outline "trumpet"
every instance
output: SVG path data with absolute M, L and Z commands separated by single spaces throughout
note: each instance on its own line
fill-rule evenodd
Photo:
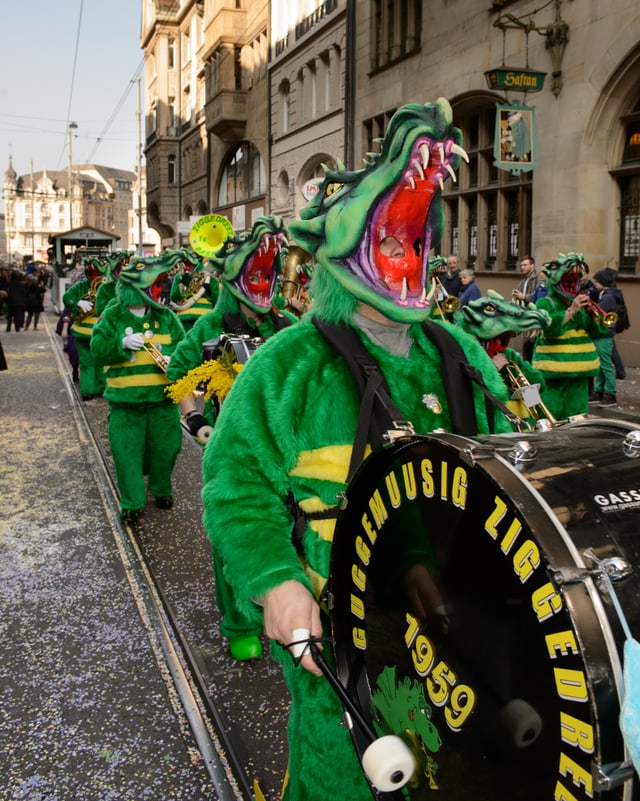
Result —
M 585 293 L 579 293 L 588 299 L 588 304 L 583 307 L 591 317 L 605 327 L 610 328 L 616 325 L 618 318 L 617 312 L 606 312 Z
M 527 408 L 534 421 L 536 430 L 545 430 L 557 424 L 557 421 L 548 408 L 540 398 L 539 385 L 532 385 L 528 380 L 518 365 L 512 361 L 508 361 L 502 371 L 506 377 L 512 390 L 514 390 L 513 399 L 522 401 Z
M 158 367 L 159 367 L 165 374 L 169 363 L 169 358 L 163 354 L 151 341 L 145 341 L 143 347 L 149 354 Z

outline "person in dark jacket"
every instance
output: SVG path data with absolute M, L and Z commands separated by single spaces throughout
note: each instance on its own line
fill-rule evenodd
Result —
M 26 314 L 25 329 L 28 330 L 33 320 L 33 329 L 37 331 L 40 314 L 44 311 L 44 296 L 46 292 L 46 286 L 43 281 L 39 280 L 37 276 L 35 274 L 26 276 L 26 286 L 27 290 L 26 307 Z
M 12 273 L 8 283 L 7 310 L 7 322 L 6 331 L 10 333 L 12 322 L 16 332 L 19 332 L 23 327 L 27 302 L 27 288 L 24 274 L 15 269 Z

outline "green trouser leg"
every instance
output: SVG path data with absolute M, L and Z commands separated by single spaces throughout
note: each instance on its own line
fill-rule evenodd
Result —
M 616 396 L 616 381 L 615 368 L 612 360 L 613 346 L 614 344 L 613 337 L 608 336 L 595 340 L 596 349 L 600 358 L 600 370 L 594 381 L 594 391 L 599 393 L 602 392 Z
M 78 354 L 80 375 L 79 376 L 79 388 L 82 395 L 102 395 L 105 388 L 105 379 L 103 367 L 96 364 L 90 350 L 90 340 L 80 337 L 76 337 L 76 345 Z
M 125 404 L 111 403 L 109 413 L 109 438 L 112 456 L 115 464 L 122 511 L 143 509 L 146 502 L 145 477 L 145 462 L 147 462 L 149 492 L 158 497 L 168 497 L 172 495 L 172 472 L 182 444 L 182 431 L 179 421 L 179 408 L 168 401 L 157 404 Z

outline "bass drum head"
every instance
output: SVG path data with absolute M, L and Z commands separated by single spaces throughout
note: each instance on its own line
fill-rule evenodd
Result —
M 471 439 L 446 434 L 402 439 L 376 451 L 365 461 L 348 487 L 334 536 L 328 593 L 337 675 L 379 735 L 398 734 L 409 743 L 420 764 L 414 780 L 401 791 L 379 796 L 417 800 L 439 797 L 446 801 L 548 801 L 599 798 L 601 788 L 592 776 L 593 765 L 621 764 L 625 752 L 618 724 L 622 646 L 621 627 L 586 570 L 588 562 L 582 554 L 586 546 L 603 555 L 632 539 L 632 560 L 637 559 L 640 459 L 623 455 L 624 433 L 615 427 L 579 427 L 563 432 Z M 607 517 L 593 497 L 596 486 L 603 497 L 612 488 L 636 488 L 637 499 Z M 506 455 L 526 442 L 538 455 L 530 467 L 513 466 Z M 633 608 L 632 630 L 639 624 L 637 577 L 632 577 L 632 596 L 623 600 Z M 630 798 L 631 781 L 607 792 L 607 799 Z M 352 732 L 357 751 L 362 755 L 368 742 L 355 727 Z M 585 541 L 577 545 L 567 531 L 570 527 L 580 531 Z M 545 484 L 560 506 L 545 499 Z

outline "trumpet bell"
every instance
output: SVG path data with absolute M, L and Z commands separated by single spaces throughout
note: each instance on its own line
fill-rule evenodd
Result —
M 460 302 L 459 297 L 451 295 L 446 295 L 440 303 L 444 312 L 447 314 L 451 314 L 455 312 L 459 308 Z

